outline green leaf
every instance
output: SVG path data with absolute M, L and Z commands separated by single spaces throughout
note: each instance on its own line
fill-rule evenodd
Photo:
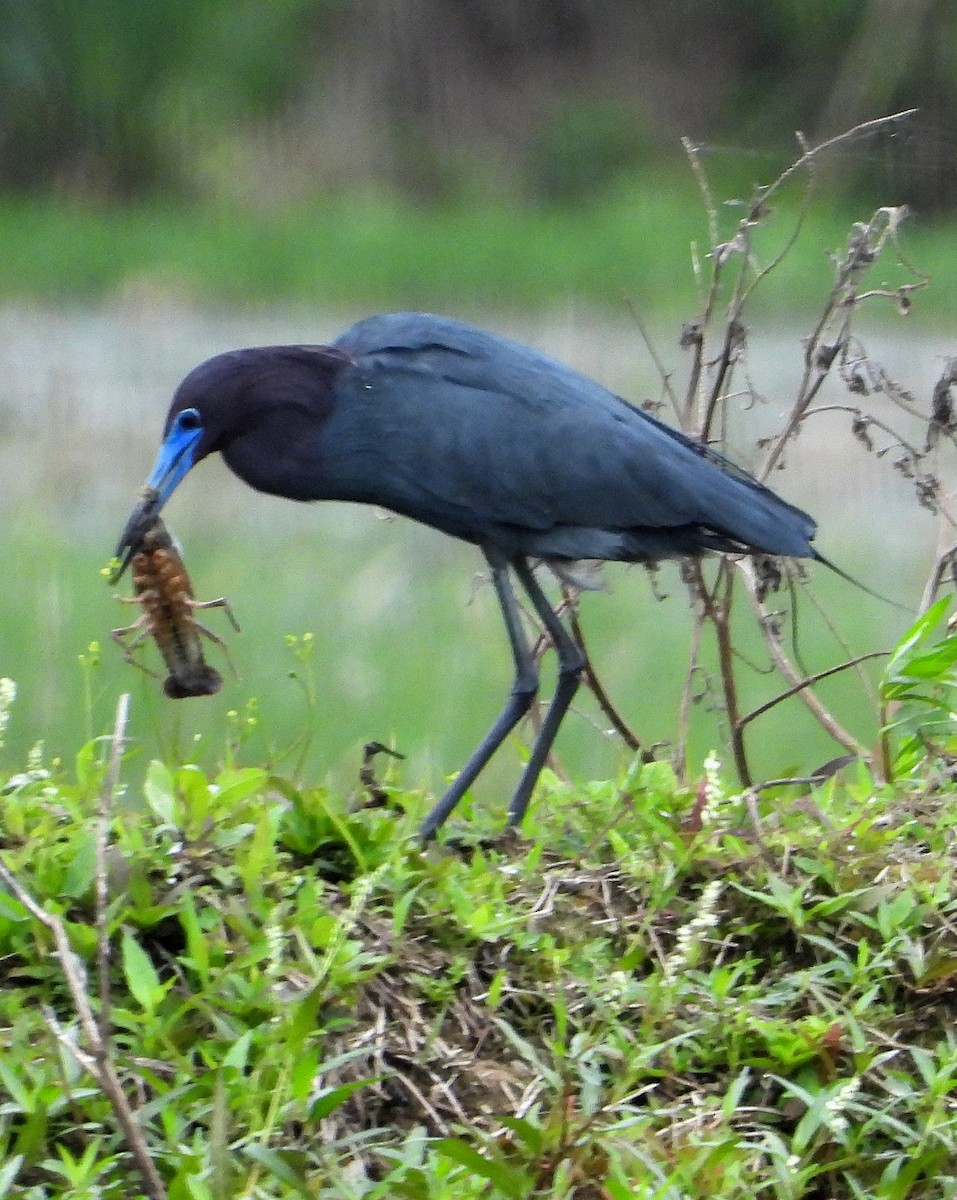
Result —
M 951 636 L 925 653 L 911 658 L 901 669 L 901 674 L 904 678 L 927 679 L 941 679 L 942 683 L 948 681 L 944 678 L 957 660 L 957 636 Z
M 950 596 L 945 596 L 940 599 L 916 620 L 900 640 L 885 670 L 885 681 L 898 679 L 903 664 L 911 657 L 912 650 L 920 643 L 927 640 L 940 622 L 950 604 Z
M 191 963 L 206 988 L 209 985 L 210 956 L 205 934 L 201 927 L 192 896 L 187 891 L 183 897 L 179 918 L 185 934 L 187 950 Z
M 525 1200 L 531 1188 L 531 1182 L 524 1173 L 504 1164 L 485 1157 L 469 1144 L 457 1138 L 444 1138 L 436 1141 L 434 1149 L 445 1157 L 465 1167 L 473 1173 L 491 1182 L 500 1192 L 515 1200 Z
M 248 1065 L 249 1057 L 249 1052 L 254 1030 L 246 1030 L 234 1043 L 221 1062 L 224 1067 L 230 1067 L 239 1071 L 244 1071 Z
M 98 755 L 98 746 L 96 741 L 92 741 L 85 744 L 78 752 L 75 759 L 75 768 L 77 781 L 81 790 L 85 792 L 98 790 L 102 769 Z
M 504 1115 L 499 1118 L 502 1125 L 509 1129 L 518 1139 L 526 1145 L 533 1155 L 540 1155 L 544 1142 L 544 1133 L 540 1128 L 526 1119 Z
M 327 1116 L 342 1104 L 356 1091 L 378 1081 L 383 1077 L 379 1076 L 374 1078 L 353 1081 L 334 1088 L 324 1089 L 310 1106 L 309 1115 L 311 1120 L 320 1120 Z
M 30 920 L 30 915 L 28 911 L 19 901 L 0 886 L 0 916 L 10 921 L 19 922 Z
M 152 1012 L 160 1002 L 166 991 L 149 957 L 129 931 L 124 931 L 122 941 L 122 958 L 124 973 L 132 995 L 143 1008 Z
M 290 1070 L 290 1093 L 297 1102 L 304 1102 L 312 1094 L 315 1083 L 320 1070 L 319 1063 L 319 1054 L 316 1049 L 301 1049 L 294 1055 Z
M 635 1200 L 635 1193 L 631 1182 L 624 1178 L 618 1166 L 613 1166 L 607 1177 L 603 1182 L 602 1189 L 611 1200 Z
M 23 1162 L 23 1155 L 17 1155 L 5 1163 L 0 1169 L 0 1198 L 7 1196 L 10 1192 L 11 1185 L 15 1182 L 16 1177 Z
M 33 1111 L 34 1106 L 33 1095 L 27 1088 L 20 1072 L 7 1065 L 5 1061 L 0 1058 L 0 1080 L 5 1086 L 11 1098 L 16 1105 L 20 1114 L 26 1115 Z
M 293 1188 L 308 1200 L 314 1200 L 316 1194 L 310 1188 L 305 1178 L 288 1160 L 293 1156 L 289 1153 L 281 1154 L 265 1146 L 254 1144 L 250 1144 L 244 1147 L 243 1154 L 266 1169 L 274 1178 Z
M 236 768 L 222 771 L 216 778 L 215 785 L 218 789 L 218 803 L 234 806 L 240 802 L 262 791 L 265 787 L 270 777 L 268 772 L 260 768 Z
M 96 839 L 93 832 L 82 834 L 78 839 L 62 885 L 62 893 L 74 899 L 86 895 L 93 886 L 96 864 Z
M 154 759 L 149 765 L 143 787 L 144 795 L 149 806 L 165 825 L 176 826 L 176 798 L 175 789 L 171 773 L 165 764 Z

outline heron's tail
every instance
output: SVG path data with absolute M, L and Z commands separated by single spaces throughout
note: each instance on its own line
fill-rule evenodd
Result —
M 843 579 L 872 597 L 881 601 L 900 611 L 913 615 L 913 610 L 907 606 L 891 599 L 872 589 L 839 567 L 814 548 L 813 553 L 813 559 L 819 562 Z

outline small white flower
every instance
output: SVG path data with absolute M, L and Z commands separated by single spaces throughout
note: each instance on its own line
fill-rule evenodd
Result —
M 268 950 L 268 956 L 265 971 L 267 976 L 274 979 L 279 977 L 283 964 L 284 935 L 281 921 L 273 918 L 266 926 L 264 931 Z
M 0 677 L 0 746 L 2 746 L 4 734 L 9 722 L 11 708 L 16 696 L 16 683 L 8 677 Z
M 43 740 L 39 740 L 33 746 L 28 753 L 27 762 L 27 772 L 38 777 L 47 777 L 49 773 L 45 771 L 43 764 L 44 746 Z
M 716 823 L 720 816 L 722 807 L 727 799 L 727 795 L 720 777 L 721 762 L 716 753 L 713 749 L 706 758 L 703 765 L 704 773 L 704 784 L 705 800 L 701 810 L 700 818 L 702 827 L 707 827 Z
M 683 968 L 690 963 L 695 951 L 708 931 L 718 925 L 717 906 L 724 889 L 724 883 L 719 880 L 713 880 L 702 891 L 695 916 L 677 931 L 675 948 L 665 961 L 663 971 L 666 979 L 673 980 Z
M 846 1108 L 848 1103 L 860 1091 L 860 1077 L 854 1076 L 838 1088 L 835 1092 L 825 1103 L 826 1110 L 833 1115 L 838 1115 Z

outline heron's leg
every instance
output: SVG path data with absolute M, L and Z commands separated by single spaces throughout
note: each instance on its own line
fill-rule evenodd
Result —
M 482 742 L 463 766 L 444 795 L 427 816 L 420 829 L 420 837 L 425 842 L 431 840 L 507 735 L 530 708 L 538 687 L 538 672 L 524 633 L 520 611 L 508 575 L 508 561 L 486 552 L 494 584 L 506 627 L 515 665 L 515 676 L 508 702 Z
M 515 827 L 521 824 L 538 778 L 563 718 L 578 688 L 582 671 L 586 663 L 584 651 L 562 625 L 537 581 L 526 559 L 518 558 L 514 565 L 519 578 L 549 634 L 558 657 L 559 669 L 555 692 L 508 810 L 508 827 Z

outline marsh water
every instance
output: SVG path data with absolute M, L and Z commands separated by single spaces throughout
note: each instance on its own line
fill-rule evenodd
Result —
M 137 489 L 150 469 L 170 394 L 182 375 L 205 356 L 240 345 L 330 341 L 356 314 L 279 311 L 211 312 L 133 293 L 115 304 L 88 308 L 0 307 L 0 502 L 3 512 L 0 674 L 15 677 L 20 691 L 3 753 L 12 768 L 41 737 L 48 755 L 73 753 L 85 736 L 106 732 L 119 691 L 133 692 L 134 730 L 146 757 L 157 749 L 216 761 L 229 743 L 234 753 L 349 784 L 364 740 L 392 741 L 409 755 L 398 774 L 405 786 L 437 787 L 487 729 L 510 684 L 510 664 L 492 594 L 480 578 L 481 560 L 473 549 L 384 514 L 342 505 L 298 505 L 253 493 L 232 479 L 218 460 L 203 464 L 168 507 L 169 522 L 181 539 L 199 593 L 229 596 L 244 631 L 227 635 L 239 670 L 215 699 L 176 704 L 164 700 L 155 680 L 123 663 L 108 633 L 130 619 L 100 575 Z M 914 605 L 942 536 L 940 520 L 916 504 L 913 484 L 892 463 L 901 455 L 877 429 L 872 452 L 851 435 L 851 414 L 837 410 L 810 420 L 771 484 L 818 518 L 820 549 L 879 592 Z M 689 616 L 675 568 L 665 568 L 654 588 L 643 570 L 614 567 L 605 572 L 610 594 L 585 596 L 583 618 L 596 666 L 622 709 L 649 742 L 669 740 L 688 655 Z M 661 377 L 632 321 L 568 308 L 520 318 L 492 313 L 456 314 L 536 345 L 636 402 L 663 398 Z M 745 396 L 730 411 L 729 452 L 745 466 L 758 463 L 757 439 L 777 429 L 801 379 L 804 327 L 753 335 L 745 378 L 760 400 Z M 957 339 L 900 323 L 867 337 L 869 354 L 927 410 L 934 383 Z M 891 645 L 907 617 L 813 567 L 818 593 L 853 650 Z M 575 777 L 614 772 L 625 753 L 587 696 L 558 745 L 562 760 Z M 755 740 L 759 763 L 774 771 L 831 750 L 801 713 L 775 714 Z M 922 443 L 923 430 L 882 396 L 851 395 L 836 381 L 821 398 L 823 405 L 861 405 Z M 689 363 L 674 330 L 662 329 L 653 338 L 677 391 L 681 392 Z M 807 624 L 809 666 L 828 665 L 843 653 L 810 615 Z M 693 743 L 701 753 L 721 740 L 720 720 L 710 714 L 706 688 Z M 833 700 L 861 736 L 869 736 L 865 705 L 835 685 Z M 517 755 L 506 746 L 486 787 L 493 792 L 518 772 Z M 953 462 L 944 448 L 937 464 L 946 489 L 953 487 Z M 99 664 L 90 665 L 91 642 L 100 642 Z M 774 687 L 755 676 L 755 695 Z M 308 630 L 313 641 L 288 643 Z

